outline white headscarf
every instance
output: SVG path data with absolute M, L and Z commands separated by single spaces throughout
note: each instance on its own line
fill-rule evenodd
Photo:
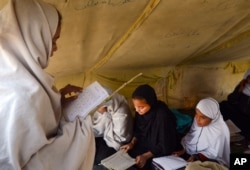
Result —
M 200 100 L 196 107 L 201 113 L 213 120 L 208 125 L 203 127 L 199 127 L 195 119 L 189 132 L 182 140 L 182 144 L 186 151 L 189 155 L 200 153 L 211 159 L 217 160 L 220 163 L 224 165 L 229 166 L 230 146 L 230 135 L 229 130 L 227 126 L 224 121 L 219 109 L 219 105 L 217 101 L 212 98 L 207 98 Z
M 91 119 L 86 120 L 86 124 L 78 121 L 68 124 L 61 119 L 61 113 L 60 94 L 54 89 L 54 79 L 43 70 L 48 64 L 51 53 L 52 45 L 52 39 L 57 29 L 59 16 L 57 10 L 50 5 L 40 0 L 10 0 L 8 4 L 0 11 L 0 99 L 0 127 L 1 131 L 0 140 L 0 165 L 1 169 L 13 169 L 17 170 L 24 169 L 48 170 L 67 169 L 82 169 L 81 166 L 85 166 L 84 170 L 92 168 L 94 148 L 94 138 L 91 126 Z M 60 135 L 58 133 L 59 124 L 62 129 Z M 78 152 L 81 147 L 82 152 Z M 81 142 L 86 143 L 83 146 Z M 66 128 L 68 133 L 65 133 Z M 88 152 L 88 157 L 85 156 Z
M 0 141 L 0 166 L 6 166 L 3 162 L 9 163 L 12 168 L 17 169 L 24 166 L 33 154 L 46 143 L 48 143 L 46 137 L 56 134 L 61 113 L 60 96 L 52 87 L 54 82 L 52 77 L 42 70 L 47 66 L 52 46 L 52 38 L 56 31 L 58 23 L 58 14 L 55 8 L 41 1 L 31 0 L 10 0 L 8 4 L 1 10 L 0 15 L 0 95 L 0 128 L 5 130 L 1 132 Z M 33 140 L 36 145 L 29 145 L 29 140 Z M 37 135 L 41 135 L 39 138 Z
M 133 124 L 133 120 L 130 108 L 125 97 L 117 93 L 115 94 L 114 94 L 110 101 L 106 102 L 103 106 L 103 107 L 107 107 L 107 112 L 103 113 L 95 112 L 93 116 L 93 126 L 94 132 L 96 137 L 103 137 L 109 147 L 111 147 L 117 150 L 119 150 L 121 145 L 127 142 L 129 142 L 132 136 Z M 107 91 L 110 95 L 112 92 L 110 89 L 106 88 Z
M 250 96 L 250 84 L 248 83 L 247 82 L 242 92 L 246 95 L 249 96 Z M 248 76 L 250 76 L 250 69 L 245 72 L 247 73 L 245 73 L 243 78 L 246 79 L 247 79 Z
M 5 75 L 3 81 L 10 82 L 14 80 L 19 83 L 19 77 L 23 79 L 27 78 L 28 81 L 15 84 L 19 85 L 35 88 L 35 84 L 39 83 L 38 86 L 42 86 L 50 98 L 55 112 L 60 113 L 60 96 L 52 88 L 55 79 L 48 74 L 43 69 L 47 67 L 51 53 L 52 45 L 52 39 L 56 31 L 58 24 L 58 14 L 55 8 L 39 0 L 10 0 L 10 2 L 0 11 L 0 51 L 1 61 L 0 63 L 1 75 Z M 31 86 L 32 81 L 34 84 Z

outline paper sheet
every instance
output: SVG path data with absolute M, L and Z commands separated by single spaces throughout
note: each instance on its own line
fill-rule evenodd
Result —
M 135 159 L 132 158 L 126 153 L 122 150 L 119 151 L 109 157 L 102 160 L 101 163 L 104 166 L 109 169 L 120 170 L 125 170 L 129 168 L 130 167 L 135 164 Z
M 78 116 L 84 117 L 86 116 L 94 109 L 106 99 L 109 95 L 107 91 L 96 81 L 90 85 L 83 90 L 83 92 L 79 93 L 78 98 L 67 106 L 66 107 L 64 111 L 66 119 L 70 121 L 72 121 Z
M 187 163 L 183 158 L 175 156 L 169 155 L 171 156 L 166 156 L 155 158 L 153 159 L 153 163 L 155 163 L 161 167 L 165 170 L 173 170 L 181 168 L 186 166 L 187 164 Z
M 230 133 L 231 136 L 237 133 L 241 132 L 241 130 L 229 119 L 224 122 L 227 124 L 227 125 L 229 129 Z

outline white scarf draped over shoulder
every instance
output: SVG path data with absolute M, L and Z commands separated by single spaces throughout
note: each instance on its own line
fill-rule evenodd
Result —
M 208 158 L 216 160 L 220 163 L 228 167 L 229 167 L 230 147 L 230 135 L 229 130 L 221 115 L 218 102 L 212 98 L 205 98 L 198 103 L 196 107 L 201 113 L 213 120 L 208 125 L 203 127 L 199 127 L 195 119 L 188 134 L 182 139 L 182 144 L 188 154 L 192 155 L 195 154 L 200 153 Z
M 56 31 L 58 24 L 58 13 L 54 7 L 39 0 L 10 0 L 6 6 L 0 12 L 0 99 L 0 126 L 1 130 L 0 141 L 0 165 L 1 169 L 14 170 L 27 169 L 46 170 L 73 169 L 91 169 L 94 156 L 90 154 L 94 151 L 94 138 L 91 127 L 92 123 L 90 117 L 83 120 L 78 119 L 72 123 L 67 123 L 61 119 L 61 112 L 60 95 L 53 86 L 54 82 L 54 78 L 47 74 L 43 69 L 47 67 L 51 53 L 52 45 L 52 38 Z
M 129 142 L 132 136 L 133 125 L 133 121 L 132 114 L 126 99 L 125 98 L 125 97 L 117 93 L 112 97 L 112 99 L 111 100 L 105 103 L 102 107 L 107 107 L 107 112 L 101 113 L 100 114 L 97 110 L 94 114 L 93 117 L 93 125 L 94 133 L 96 137 L 103 137 L 105 141 L 108 146 L 114 148 L 115 150 L 119 150 L 121 145 L 127 142 Z M 110 95 L 113 92 L 106 88 Z

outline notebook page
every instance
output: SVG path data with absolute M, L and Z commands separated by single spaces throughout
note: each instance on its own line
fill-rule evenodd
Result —
M 78 94 L 78 98 L 67 105 L 64 109 L 65 116 L 67 120 L 72 121 L 78 116 L 85 117 L 94 109 L 106 99 L 109 95 L 107 91 L 96 81 L 95 82 L 89 85 L 88 87 L 84 88 L 82 92 Z
M 117 152 L 109 157 L 102 160 L 101 163 L 101 164 L 109 169 L 120 170 L 125 170 L 129 168 L 130 167 L 135 164 L 135 159 L 131 158 L 128 154 L 121 150 Z
M 184 167 L 187 165 L 187 162 L 182 158 L 175 156 L 169 155 L 171 156 L 166 156 L 155 158 L 152 160 L 159 165 L 165 169 L 163 170 L 172 170 Z

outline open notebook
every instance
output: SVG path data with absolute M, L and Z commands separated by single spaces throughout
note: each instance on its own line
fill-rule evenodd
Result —
M 96 81 L 91 84 L 83 90 L 83 92 L 78 94 L 78 98 L 67 105 L 64 109 L 64 115 L 67 121 L 74 121 L 77 116 L 85 117 L 96 109 L 104 102 L 109 100 L 112 96 L 128 84 L 138 77 L 142 75 L 142 73 L 140 73 L 138 74 L 130 79 L 130 80 L 126 82 L 117 89 L 111 94 L 109 95 L 107 91 Z
M 92 111 L 109 97 L 109 95 L 107 91 L 96 81 L 95 81 L 87 87 L 80 93 L 78 94 L 78 98 L 70 103 L 64 108 L 64 112 L 65 118 L 69 121 L 74 121 L 77 116 L 85 117 Z
M 101 161 L 101 164 L 107 168 L 113 170 L 125 170 L 134 165 L 135 163 L 135 159 L 134 159 L 127 154 L 127 153 L 122 150 L 117 151 L 115 154 L 114 154 L 106 158 Z
M 183 159 L 183 158 L 171 155 L 167 156 L 160 157 L 154 158 L 153 157 L 153 162 L 152 162 L 157 170 L 176 170 L 184 167 L 189 163 Z

